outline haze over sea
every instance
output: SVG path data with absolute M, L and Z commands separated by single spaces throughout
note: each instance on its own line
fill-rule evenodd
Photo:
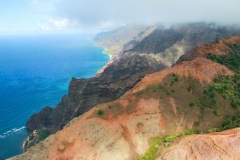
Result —
M 109 55 L 103 54 L 102 55 L 103 49 L 95 46 L 91 35 L 63 34 L 59 35 L 22 35 L 0 36 L 0 111 L 0 160 L 22 153 L 21 146 L 23 141 L 28 135 L 25 127 L 25 123 L 32 114 L 36 113 L 46 106 L 54 107 L 61 99 L 62 95 L 67 94 L 69 83 L 72 77 L 81 78 L 88 78 L 93 77 L 96 72 L 102 67 L 104 66 L 109 59 Z

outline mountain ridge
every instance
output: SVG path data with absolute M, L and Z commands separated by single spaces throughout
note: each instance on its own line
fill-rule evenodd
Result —
M 166 29 L 161 26 L 154 26 L 146 28 L 141 32 L 131 40 L 124 45 L 113 57 L 106 67 L 95 77 L 88 79 L 80 79 L 72 78 L 71 82 L 70 82 L 68 95 L 62 97 L 61 102 L 54 108 L 46 107 L 38 113 L 31 116 L 26 124 L 27 128 L 31 130 L 45 130 L 50 133 L 54 133 L 60 130 L 70 121 L 74 118 L 79 116 L 90 110 L 94 106 L 101 103 L 110 102 L 119 98 L 126 92 L 130 90 L 147 75 L 169 67 L 176 62 L 178 58 L 192 48 L 207 41 L 216 41 L 217 38 L 231 35 L 240 34 L 240 29 L 231 29 L 231 27 L 227 27 L 223 28 L 204 23 L 196 23 L 198 24 L 182 25 L 177 25 Z M 112 45 L 117 45 L 118 41 L 111 44 Z M 161 43 L 160 51 L 157 46 Z M 179 35 L 178 38 L 174 39 L 175 35 Z M 161 44 L 165 40 L 167 42 Z M 149 53 L 141 53 L 147 51 Z
M 141 158 L 147 152 L 147 157 L 151 156 L 150 152 L 147 147 L 151 147 L 147 140 L 157 136 L 173 135 L 164 138 L 164 145 L 169 146 L 172 139 L 177 138 L 182 133 L 189 134 L 196 130 L 201 133 L 209 129 L 213 129 L 217 126 L 221 125 L 225 115 L 234 115 L 240 111 L 239 108 L 234 109 L 229 102 L 220 93 L 216 92 L 210 84 L 215 83 L 216 77 L 223 75 L 227 77 L 233 76 L 234 72 L 222 65 L 202 57 L 195 57 L 195 59 L 181 62 L 170 68 L 147 75 L 130 90 L 118 99 L 114 101 L 105 103 L 99 104 L 74 120 L 62 130 L 44 140 L 34 147 L 30 148 L 27 152 L 20 156 L 13 159 L 74 159 L 134 159 Z M 178 144 L 171 144 L 170 148 L 166 147 L 159 151 L 165 154 L 155 155 L 157 159 L 163 159 L 167 157 L 175 157 L 181 153 L 173 148 L 178 149 L 190 139 L 191 145 L 195 145 L 196 137 L 205 137 L 203 143 L 213 135 L 227 135 L 226 133 L 236 137 L 231 145 L 232 146 L 238 147 L 237 140 L 238 142 L 239 128 L 221 133 L 201 135 L 183 137 Z M 205 108 L 201 108 L 204 100 L 211 105 Z M 163 147 L 158 143 L 153 143 L 156 149 Z M 224 157 L 230 157 L 223 152 L 220 152 Z M 223 147 L 227 145 L 228 141 L 223 141 Z M 220 154 L 216 154 L 212 159 L 216 159 Z M 186 153 L 192 148 L 187 146 Z M 238 157 L 237 152 L 233 156 Z M 226 147 L 221 149 L 226 151 Z M 179 148 L 174 146 L 180 145 Z M 209 149 L 209 153 L 213 153 Z M 214 141 L 219 143 L 221 141 Z

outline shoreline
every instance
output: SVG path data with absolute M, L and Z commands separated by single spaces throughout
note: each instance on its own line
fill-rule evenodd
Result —
M 107 65 L 112 58 L 112 55 L 105 52 L 107 49 L 107 48 L 102 47 L 96 44 L 95 44 L 92 46 L 103 48 L 101 49 L 105 49 L 102 51 L 102 54 L 107 54 L 109 57 L 109 59 L 104 66 L 95 73 L 94 78 L 96 74 L 104 68 L 108 66 Z M 36 134 L 36 130 L 35 130 L 30 133 L 32 134 L 27 135 L 29 136 L 25 138 L 21 145 L 22 153 L 21 154 L 25 153 L 26 152 L 25 148 L 26 142 L 29 142 L 29 138 L 33 133 L 35 135 Z
M 97 47 L 104 49 L 102 52 L 104 54 L 107 54 L 109 57 L 109 62 L 112 58 L 112 56 L 113 55 L 106 53 L 106 49 L 107 51 L 108 49 L 102 46 L 95 43 L 94 42 L 94 46 Z
M 102 54 L 107 54 L 109 57 L 109 59 L 104 66 L 95 73 L 94 77 L 98 77 L 105 69 L 106 68 L 110 65 L 109 64 L 113 63 L 112 62 L 112 59 L 113 55 L 108 53 L 106 53 L 106 49 L 107 51 L 108 49 L 98 44 L 94 43 L 94 46 L 99 47 L 103 49 L 104 49 L 102 52 Z
M 106 54 L 108 55 L 110 59 L 109 60 L 113 59 L 112 58 L 112 55 L 105 52 L 105 51 L 109 49 L 102 47 L 100 47 L 104 49 L 105 50 L 101 53 Z

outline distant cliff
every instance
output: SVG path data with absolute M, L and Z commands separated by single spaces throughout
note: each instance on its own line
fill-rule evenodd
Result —
M 61 102 L 54 108 L 46 107 L 38 113 L 31 116 L 26 125 L 28 129 L 33 130 L 47 129 L 49 132 L 54 133 L 59 130 L 60 130 L 70 121 L 75 117 L 77 117 L 88 111 L 97 104 L 108 102 L 118 99 L 126 92 L 133 88 L 142 78 L 149 74 L 169 67 L 176 62 L 179 57 L 197 46 L 206 42 L 210 42 L 215 41 L 223 37 L 240 34 L 240 30 L 238 28 L 228 27 L 219 27 L 212 24 L 199 23 L 193 24 L 176 25 L 166 29 L 161 26 L 154 26 L 145 28 L 135 37 L 128 38 L 129 41 L 123 45 L 121 54 L 115 54 L 118 56 L 110 62 L 96 77 L 88 79 L 79 79 L 73 78 L 70 83 L 69 88 L 68 95 L 63 97 Z
M 238 159 L 240 158 L 238 149 L 240 145 L 239 141 L 240 129 L 239 115 L 240 77 L 240 36 L 236 36 L 201 45 L 187 53 L 184 57 L 192 57 L 184 61 L 178 61 L 173 67 L 149 74 L 143 78 L 131 89 L 115 100 L 110 102 L 98 104 L 82 115 L 72 120 L 60 131 L 50 136 L 46 139 L 30 149 L 25 153 L 11 159 L 15 160 L 27 159 L 38 160 L 71 159 L 95 160 L 116 159 L 120 160 L 133 159 L 186 159 L 192 160 L 199 159 L 209 159 L 214 160 L 221 159 Z M 222 63 L 222 59 L 227 60 Z M 230 130 L 226 129 L 237 128 Z

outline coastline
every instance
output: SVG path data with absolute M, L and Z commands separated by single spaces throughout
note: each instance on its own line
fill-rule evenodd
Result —
M 20 107 L 24 106 L 24 113 L 19 119 L 15 125 L 15 118 L 18 118 L 18 116 L 13 116 L 10 114 L 5 114 L 3 115 L 8 115 L 6 121 L 8 126 L 6 127 L 4 126 L 2 127 L 2 131 L 0 135 L 0 142 L 4 144 L 5 143 L 1 148 L 1 152 L 0 159 L 2 158 L 6 159 L 23 153 L 26 150 L 22 150 L 24 145 L 25 140 L 29 137 L 28 131 L 27 131 L 25 123 L 30 117 L 32 115 L 39 112 L 42 108 L 48 104 L 52 107 L 55 107 L 58 102 L 59 104 L 59 99 L 61 99 L 57 97 L 62 97 L 62 95 L 67 94 L 68 88 L 69 87 L 65 87 L 66 89 L 66 93 L 65 91 L 62 86 L 64 86 L 62 84 L 66 81 L 66 86 L 70 85 L 69 84 L 69 83 L 65 75 L 66 75 L 75 69 L 73 66 L 73 69 L 69 70 L 68 72 L 63 74 L 64 70 L 63 70 L 62 74 L 58 74 L 57 79 L 54 75 L 54 79 L 49 77 L 49 81 L 41 81 L 36 78 L 36 86 L 40 86 L 41 88 L 37 94 L 41 95 L 36 97 L 32 96 L 34 94 L 28 94 L 30 90 L 31 91 L 36 95 L 36 91 L 33 91 L 29 89 L 28 88 L 34 89 L 34 87 L 26 87 L 26 91 L 21 89 L 21 93 L 24 93 L 25 100 L 28 102 L 26 104 L 24 100 L 19 101 L 25 104 L 23 105 L 19 105 Z M 80 52 L 82 53 L 80 54 L 93 55 L 91 56 L 77 56 L 80 57 L 89 57 L 89 60 L 86 60 L 86 62 L 90 61 L 96 57 L 100 57 L 99 60 L 101 64 L 102 65 L 97 67 L 101 69 L 101 66 L 106 64 L 109 60 L 110 59 L 106 56 L 101 56 L 102 52 L 102 49 L 94 48 L 93 43 L 89 43 L 89 41 L 85 41 L 84 37 L 79 40 L 83 41 L 84 46 L 90 47 L 86 49 L 84 48 L 86 47 L 81 47 L 81 45 L 78 46 L 79 42 L 74 40 L 77 38 L 73 38 L 69 37 L 69 43 L 74 44 L 76 43 L 78 45 L 73 45 L 74 48 L 76 46 L 78 50 L 71 50 L 72 47 L 66 47 L 68 52 L 75 55 L 79 55 L 79 50 L 85 50 Z M 78 59 L 74 58 L 73 57 L 70 61 L 70 58 L 61 58 L 59 55 L 59 59 L 63 59 L 64 63 L 69 62 L 69 64 L 79 64 L 80 71 L 83 68 L 79 63 Z M 33 49 L 40 47 L 45 48 L 44 52 L 48 53 L 54 53 L 52 50 L 56 49 L 53 47 L 41 47 L 45 45 L 45 43 L 43 44 L 39 42 L 37 46 L 33 45 L 34 47 Z M 48 46 L 59 46 L 54 44 L 59 44 L 59 41 L 56 41 L 54 37 L 53 40 L 48 38 L 46 41 L 50 43 L 47 43 Z M 92 71 L 92 69 L 89 69 L 88 75 L 86 76 L 92 78 L 96 74 L 96 70 Z M 71 77 L 76 76 L 76 78 L 79 74 L 78 70 L 72 74 L 70 75 L 68 79 L 71 80 Z M 22 85 L 20 86 L 21 82 L 20 80 L 15 84 L 14 82 L 15 88 L 20 87 L 24 86 Z M 24 77 L 28 72 L 27 68 L 28 69 L 26 66 L 26 74 L 24 71 L 24 76 L 20 78 L 22 79 L 21 80 L 25 78 L 28 80 L 29 76 Z M 10 113 L 15 113 L 14 105 L 10 105 L 8 105 L 13 107 L 11 109 L 9 106 L 8 110 L 13 112 Z M 98 63 L 94 64 L 94 63 L 89 66 L 89 68 L 95 68 L 95 66 L 99 65 Z M 44 85 L 51 86 L 49 90 L 45 89 L 45 87 L 42 87 L 42 83 Z M 61 38 L 57 37 L 60 41 L 61 43 L 65 43 L 65 42 L 61 40 L 65 40 L 65 37 Z M 24 50 L 25 48 L 28 50 L 27 46 L 22 45 L 20 49 Z M 12 45 L 18 44 L 19 40 L 17 39 L 18 40 L 12 42 Z M 47 98 L 49 99 L 44 99 L 46 94 L 47 95 L 52 95 Z M 62 53 L 63 56 L 65 56 L 69 57 L 68 54 Z M 16 97 L 16 102 L 21 98 L 19 95 L 17 99 Z M 31 104 L 34 104 L 36 108 L 32 108 Z M 35 38 L 34 36 L 33 41 L 31 38 L 31 43 L 34 42 Z M 81 73 L 85 73 L 86 67 L 85 67 L 83 72 L 79 72 Z M 32 100 L 28 100 L 25 96 L 32 98 L 30 99 Z M 25 55 L 24 55 L 21 60 L 25 60 Z M 45 72 L 43 72 L 41 76 L 45 76 Z M 71 68 L 68 64 L 66 69 Z M 54 85 L 50 85 L 52 84 L 53 79 L 54 81 Z M 59 65 L 54 65 L 51 67 L 55 67 Z M 36 38 L 36 42 L 40 38 Z M 12 91 L 8 87 L 9 92 Z M 15 103 L 15 99 L 13 104 L 17 104 L 19 103 Z M 100 56 L 95 56 L 95 54 L 100 55 Z M 35 63 L 38 64 L 39 60 Z M 52 71 L 53 70 L 48 70 L 48 72 Z M 54 54 L 50 54 L 48 55 L 53 55 L 54 57 Z M 47 61 L 43 61 L 47 63 L 49 62 Z M 7 84 L 11 82 L 5 81 L 7 82 Z M 29 84 L 24 82 L 23 84 Z M 31 85 L 35 85 L 35 82 Z M 7 48 L 9 46 L 5 45 L 6 47 Z M 4 81 L 1 83 L 5 84 Z M 10 121 L 14 122 L 12 126 L 12 122 Z M 14 149 L 9 149 L 10 147 Z M 4 91 L 4 88 L 1 90 Z M 8 140 L 9 143 L 7 143 L 6 143 Z M 11 55 L 10 53 L 7 55 Z M 36 60 L 38 59 L 34 59 L 32 60 Z M 59 63 L 62 61 L 58 61 Z M 29 72 L 32 73 L 31 70 Z M 15 94 L 18 92 L 14 92 Z M 2 119 L 4 119 L 5 120 L 3 116 Z M 44 94 L 40 94 L 43 93 L 44 91 Z M 11 121 L 9 119 L 10 119 L 11 116 Z M 26 42 L 28 42 L 27 39 Z M 56 90 L 56 92 L 53 91 Z M 25 45 L 25 40 L 24 43 Z M 5 50 L 8 51 L 7 49 Z M 105 58 L 100 58 L 103 57 Z M 12 66 L 10 63 L 9 64 Z M 41 65 L 36 65 L 39 66 Z M 11 129 L 7 128 L 8 127 Z
M 22 151 L 22 153 L 25 153 L 26 152 L 26 148 L 28 144 L 29 143 L 33 140 L 30 140 L 30 136 L 34 137 L 35 141 L 36 139 L 36 135 L 37 137 L 36 130 L 34 130 L 34 132 L 33 130 L 29 136 L 28 134 L 28 138 L 27 136 L 22 143 L 21 147 Z M 104 66 L 95 73 L 95 75 L 104 70 L 108 65 L 108 64 L 112 59 L 112 55 L 105 52 L 107 49 L 108 51 L 108 49 L 96 44 L 95 44 L 92 46 L 103 48 L 101 49 L 105 49 L 102 51 L 102 54 L 107 54 L 109 57 L 109 59 Z
M 110 59 L 109 60 L 113 59 L 112 58 L 112 55 L 106 52 L 106 50 L 109 50 L 107 48 L 101 47 L 105 50 L 101 53 L 106 54 L 108 55 Z
M 105 50 L 101 53 L 106 54 L 109 56 L 109 62 L 112 58 L 112 55 L 106 52 L 108 49 L 98 44 L 94 43 L 95 48 L 96 47 L 99 47 Z

